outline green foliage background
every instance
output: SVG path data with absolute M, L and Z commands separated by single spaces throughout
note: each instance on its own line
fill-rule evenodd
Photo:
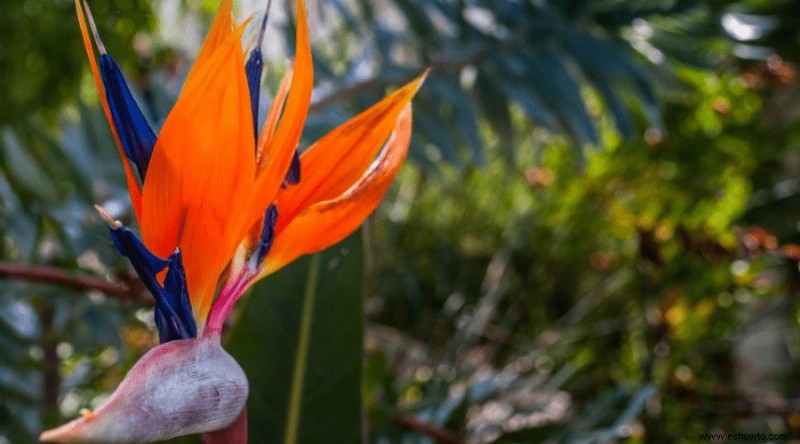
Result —
M 226 342 L 251 378 L 250 436 L 285 442 L 319 442 L 322 427 L 328 439 L 375 442 L 693 442 L 704 432 L 780 433 L 800 437 L 799 245 L 800 89 L 796 59 L 798 1 L 561 2 L 453 0 L 419 1 L 328 0 L 309 2 L 318 90 L 301 148 L 427 66 L 434 69 L 415 103 L 415 131 L 410 160 L 375 216 L 350 240 L 314 258 L 305 258 L 256 288 L 234 316 Z M 33 442 L 40 431 L 98 405 L 142 353 L 156 343 L 149 296 L 140 292 L 90 207 L 99 201 L 127 223 L 132 221 L 118 160 L 90 81 L 71 1 L 29 0 L 0 6 L 0 442 Z M 147 1 L 90 2 L 108 48 L 123 67 L 151 121 L 158 127 L 176 96 L 191 55 L 163 38 L 164 24 Z M 181 15 L 207 25 L 216 3 L 181 1 Z M 271 44 L 292 40 L 293 27 L 277 1 Z M 73 285 L 77 277 L 129 285 L 126 289 Z M 274 91 L 284 64 L 271 60 L 265 87 Z

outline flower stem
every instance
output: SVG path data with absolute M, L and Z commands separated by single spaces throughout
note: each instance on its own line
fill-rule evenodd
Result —
M 205 433 L 202 436 L 202 444 L 247 444 L 248 440 L 247 417 L 247 406 L 245 406 L 241 414 L 237 420 L 227 428 L 218 431 Z

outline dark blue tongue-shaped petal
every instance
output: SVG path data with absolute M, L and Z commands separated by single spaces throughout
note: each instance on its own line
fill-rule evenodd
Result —
M 167 342 L 178 339 L 185 339 L 196 337 L 197 330 L 190 304 L 180 252 L 176 252 L 167 259 L 162 259 L 152 254 L 136 235 L 122 225 L 110 228 L 111 237 L 118 251 L 129 259 L 135 270 L 156 301 L 155 308 L 155 320 L 161 343 Z M 169 266 L 163 286 L 157 280 L 157 274 Z
M 271 4 L 271 0 L 267 4 L 267 10 L 262 20 L 260 29 L 255 48 L 251 52 L 245 65 L 245 71 L 248 84 L 254 128 L 254 139 L 258 141 L 258 112 L 260 96 L 260 90 L 261 78 L 263 70 L 263 55 L 261 49 L 261 45 L 264 36 L 269 14 L 269 9 Z M 295 185 L 300 182 L 300 161 L 298 152 L 295 150 L 291 165 L 286 174 L 284 186 L 288 184 Z
M 258 116 L 259 96 L 262 72 L 263 72 L 263 64 L 261 46 L 264 36 L 269 15 L 269 9 L 271 4 L 270 0 L 261 23 L 260 29 L 254 48 L 251 52 L 245 65 L 245 71 L 248 84 L 254 128 L 254 138 L 257 142 L 258 136 Z
M 258 265 L 261 263 L 268 253 L 274 240 L 274 230 L 278 215 L 278 211 L 276 205 L 272 204 L 267 209 L 264 216 L 264 221 L 257 246 L 251 257 L 252 262 L 250 265 L 253 270 L 257 269 Z
M 161 304 L 157 304 L 156 311 L 160 311 L 158 305 L 161 305 L 161 315 L 165 324 L 159 328 L 159 334 L 162 343 L 177 339 L 196 337 L 197 331 L 192 312 L 186 282 L 185 273 L 182 263 L 181 255 L 178 250 L 170 257 L 171 264 L 164 281 L 165 297 Z
M 155 276 L 170 264 L 169 259 L 161 259 L 149 251 L 135 234 L 124 226 L 117 227 L 109 227 L 110 234 L 116 248 L 122 255 L 128 257 L 135 270 L 145 285 L 154 295 L 158 293 L 160 286 Z
M 285 180 L 288 184 L 295 185 L 299 183 L 301 179 L 301 164 L 299 154 L 297 150 L 295 150 L 290 167 L 287 173 Z
M 253 122 L 254 130 L 254 139 L 258 140 L 258 113 L 261 77 L 263 69 L 262 52 L 257 46 L 250 54 L 245 66 L 246 77 L 248 84 Z
M 119 68 L 112 58 L 106 54 L 101 54 L 100 59 L 100 71 L 114 125 L 126 156 L 135 164 L 141 180 L 144 181 L 147 169 L 156 141 L 156 136 L 150 127 L 142 112 L 136 103 L 130 90 Z

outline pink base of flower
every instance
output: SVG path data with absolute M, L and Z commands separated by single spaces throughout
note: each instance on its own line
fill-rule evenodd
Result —
M 235 279 L 226 283 L 220 291 L 210 311 L 209 318 L 204 330 L 204 334 L 220 334 L 224 324 L 232 308 L 248 287 L 255 277 L 254 273 L 242 270 Z

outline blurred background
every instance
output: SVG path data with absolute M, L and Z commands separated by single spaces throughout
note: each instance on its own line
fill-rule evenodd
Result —
M 800 83 L 798 73 L 800 2 L 792 0 L 688 1 L 579 0 L 319 0 L 308 2 L 316 76 L 313 103 L 301 149 L 427 67 L 434 69 L 414 103 L 414 136 L 408 161 L 381 207 L 360 232 L 324 255 L 319 286 L 303 292 L 310 261 L 301 261 L 253 290 L 229 326 L 228 347 L 251 377 L 250 424 L 253 442 L 278 442 L 285 433 L 285 393 L 297 353 L 295 336 L 303 301 L 316 300 L 299 442 L 360 442 L 361 430 L 371 443 L 696 442 L 702 433 L 772 433 L 800 439 L 800 269 Z M 157 343 L 150 298 L 113 246 L 91 205 L 99 203 L 127 224 L 134 224 L 119 161 L 94 89 L 71 0 L 0 1 L 0 443 L 33 443 L 41 430 L 100 404 L 140 355 Z M 121 66 L 154 128 L 164 122 L 216 8 L 215 0 L 111 0 L 90 3 L 107 48 Z M 294 2 L 278 0 L 273 3 L 267 35 L 262 118 L 292 54 Z M 238 1 L 237 17 L 262 13 L 265 1 Z

